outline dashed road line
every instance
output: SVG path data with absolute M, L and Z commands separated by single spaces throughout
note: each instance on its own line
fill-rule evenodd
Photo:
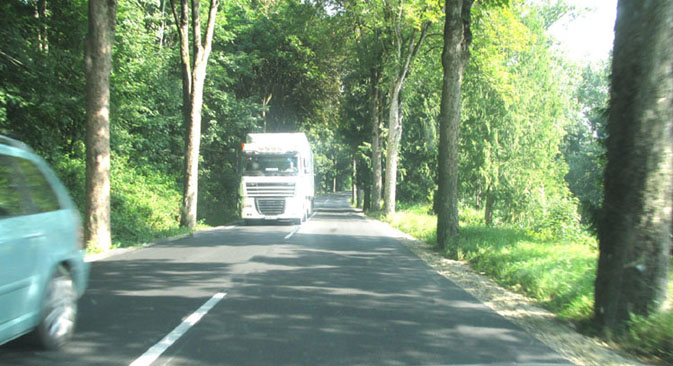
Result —
M 287 240 L 291 238 L 295 233 L 301 229 L 301 225 L 297 225 L 289 234 L 284 237 L 285 240 Z
M 298 225 L 287 235 L 283 238 L 286 240 L 290 239 L 290 238 L 300 230 L 302 226 L 301 225 Z M 309 217 L 307 219 L 305 222 L 305 223 L 307 222 L 316 215 L 317 212 L 313 212 L 313 214 Z
M 133 362 L 129 366 L 149 366 L 157 359 L 172 345 L 188 331 L 193 326 L 199 322 L 204 315 L 208 313 L 211 309 L 225 297 L 227 293 L 219 292 L 215 294 L 205 303 L 198 309 L 184 320 L 172 331 Z

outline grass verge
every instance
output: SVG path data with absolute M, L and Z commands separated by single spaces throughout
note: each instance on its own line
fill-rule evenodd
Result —
M 524 294 L 536 300 L 544 307 L 555 313 L 562 319 L 577 323 L 588 323 L 592 316 L 594 283 L 598 252 L 597 239 L 586 232 L 565 238 L 543 237 L 519 228 L 502 226 L 488 227 L 481 224 L 481 212 L 464 207 L 460 211 L 462 227 L 458 245 L 448 249 L 444 256 L 469 262 L 474 269 L 487 275 L 503 286 Z M 629 334 L 622 339 L 620 345 L 633 353 L 657 358 L 668 364 L 673 364 L 673 309 L 647 318 L 634 318 Z M 430 214 L 431 207 L 427 205 L 401 206 L 397 213 L 389 217 L 380 217 L 380 213 L 372 214 L 394 227 L 418 239 L 436 246 L 436 216 Z M 673 289 L 673 272 L 671 282 Z

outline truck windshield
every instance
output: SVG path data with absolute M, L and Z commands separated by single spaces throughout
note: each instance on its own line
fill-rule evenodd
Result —
M 298 172 L 298 159 L 296 155 L 244 155 L 244 171 L 243 175 L 248 176 L 295 176 Z

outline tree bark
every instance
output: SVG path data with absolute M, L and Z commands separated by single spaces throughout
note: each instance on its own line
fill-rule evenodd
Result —
M 202 43 L 200 12 L 200 1 L 192 1 L 191 13 L 193 52 L 193 63 L 190 58 L 189 49 L 189 27 L 188 18 L 189 8 L 186 0 L 181 0 L 179 14 L 176 9 L 173 0 L 171 0 L 171 5 L 180 38 L 180 46 L 183 81 L 183 109 L 185 117 L 186 137 L 186 152 L 184 168 L 184 174 L 185 178 L 180 222 L 182 226 L 192 228 L 196 226 L 198 194 L 198 162 L 200 146 L 201 124 L 201 116 L 203 101 L 203 93 L 208 59 L 211 51 L 217 10 L 219 4 L 219 0 L 211 0 L 204 43 Z
M 456 243 L 459 233 L 458 200 L 457 194 L 458 188 L 458 140 L 460 120 L 461 96 L 461 88 L 463 71 L 469 57 L 469 48 L 471 41 L 470 23 L 473 0 L 445 0 L 445 9 L 444 43 L 442 57 L 443 78 L 439 120 L 438 182 L 437 202 L 435 206 L 437 210 L 437 237 L 439 249 L 445 249 L 452 243 Z
M 111 247 L 110 215 L 110 98 L 110 75 L 112 64 L 111 60 L 113 47 L 116 15 L 116 0 L 90 0 L 88 8 L 89 27 L 86 43 L 84 63 L 86 78 L 86 119 L 87 123 L 86 140 L 86 241 L 88 245 L 105 250 Z
M 357 161 L 355 156 L 353 156 L 352 161 L 352 202 L 355 207 L 359 207 L 357 205 L 357 194 L 358 190 L 357 173 Z
M 485 209 L 484 222 L 486 226 L 492 226 L 493 220 L 493 212 L 495 201 L 495 196 L 492 191 L 490 185 L 486 192 L 486 200 Z
M 372 151 L 372 177 L 371 200 L 371 209 L 377 211 L 381 209 L 381 204 L 380 206 L 382 187 L 382 167 L 381 144 L 380 138 L 381 136 L 381 130 L 379 114 L 381 97 L 380 93 L 379 84 L 381 73 L 377 68 L 372 68 L 370 76 L 370 113 L 372 136 L 372 143 L 371 147 Z
M 386 166 L 384 192 L 384 215 L 388 216 L 396 212 L 396 191 L 397 173 L 399 154 L 399 146 L 401 139 L 403 128 L 399 114 L 400 105 L 399 100 L 400 92 L 402 87 L 403 79 L 391 84 L 390 94 L 391 96 L 389 110 L 388 135 L 386 159 Z
M 191 66 L 191 60 L 189 52 L 189 24 L 188 20 L 189 8 L 186 0 L 182 0 L 180 4 L 180 10 L 178 13 L 173 0 L 171 0 L 171 7 L 174 17 L 180 41 L 180 54 L 182 79 L 183 109 L 183 118 L 187 126 L 190 116 L 191 85 L 192 83 Z
M 671 212 L 673 192 L 673 55 L 673 2 L 666 0 L 620 0 L 616 25 L 608 123 L 607 163 L 604 180 L 605 195 L 598 231 L 600 253 L 595 288 L 595 320 L 597 325 L 608 334 L 624 330 L 631 314 L 645 315 L 660 308 L 667 296 L 671 241 Z

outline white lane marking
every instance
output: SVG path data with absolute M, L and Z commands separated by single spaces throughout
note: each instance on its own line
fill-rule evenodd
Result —
M 214 295 L 196 311 L 190 315 L 179 325 L 161 340 L 149 349 L 141 356 L 129 365 L 132 366 L 149 366 L 164 352 L 182 336 L 193 326 L 200 321 L 202 317 L 206 314 L 219 302 L 226 296 L 226 293 L 219 292 Z
M 290 239 L 301 227 L 301 225 L 297 225 L 295 229 L 293 230 L 287 235 L 283 238 L 286 240 Z

